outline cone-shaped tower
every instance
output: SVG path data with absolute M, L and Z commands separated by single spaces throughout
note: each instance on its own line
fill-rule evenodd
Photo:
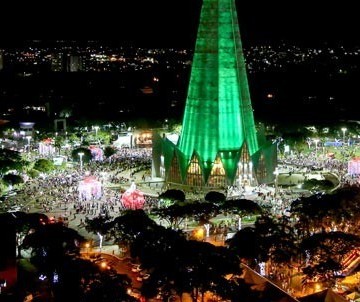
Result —
M 208 161 L 213 162 L 219 150 L 239 150 L 246 141 L 251 155 L 258 151 L 258 147 L 244 59 L 240 36 L 236 9 L 234 0 L 204 0 L 201 16 L 191 74 L 190 83 L 183 121 L 183 128 L 178 146 L 187 158 L 190 158 L 195 150 L 202 161 Z
M 235 0 L 204 0 L 202 8 L 185 109 L 183 120 L 183 126 L 179 141 L 176 147 L 162 147 L 164 175 L 168 182 L 181 183 L 190 186 L 224 187 L 233 184 L 235 180 L 240 181 L 244 179 L 253 180 L 255 175 L 253 170 L 259 166 L 263 166 L 264 156 L 259 153 L 260 149 L 258 143 L 250 97 L 236 9 Z

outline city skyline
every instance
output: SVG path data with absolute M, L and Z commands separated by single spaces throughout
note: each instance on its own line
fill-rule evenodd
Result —
M 133 44 L 146 47 L 193 47 L 195 39 L 202 0 L 149 1 L 141 0 L 135 0 L 123 3 L 118 7 L 106 5 L 102 6 L 97 5 L 92 6 L 58 5 L 55 11 L 48 7 L 38 7 L 34 4 L 30 7 L 23 6 L 15 20 L 10 20 L 12 13 L 1 20 L 1 25 L 9 29 L 9 23 L 16 21 L 16 27 L 6 31 L 0 42 L 0 46 L 4 45 L 21 43 L 25 40 L 34 39 L 49 40 L 53 39 L 92 40 L 105 40 L 109 42 Z M 241 33 L 244 44 L 260 41 L 269 42 L 269 41 L 286 40 L 310 43 L 324 42 L 359 43 L 359 21 L 356 17 L 355 4 L 343 2 L 342 5 L 335 6 L 327 5 L 322 7 L 316 6 L 310 1 L 306 0 L 299 3 L 266 3 L 237 1 Z

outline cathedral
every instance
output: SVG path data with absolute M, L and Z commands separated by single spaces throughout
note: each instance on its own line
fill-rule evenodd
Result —
M 254 119 L 241 40 L 235 0 L 203 0 L 199 26 L 197 36 L 181 132 L 178 142 L 174 144 L 165 138 L 155 134 L 153 140 L 153 176 L 163 178 L 166 184 L 184 189 L 202 189 L 213 190 L 235 186 L 255 185 L 273 181 L 276 162 L 276 146 L 265 140 L 263 131 L 256 129 Z

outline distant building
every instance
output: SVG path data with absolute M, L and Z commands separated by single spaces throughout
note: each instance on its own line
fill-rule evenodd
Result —
M 51 71 L 56 72 L 60 72 L 64 71 L 65 67 L 64 53 L 56 53 L 51 55 Z
M 52 54 L 51 61 L 51 71 L 56 72 L 74 72 L 85 71 L 85 60 L 83 56 L 81 55 L 65 53 L 59 52 L 61 53 L 56 53 Z
M 84 71 L 84 64 L 82 56 L 78 55 L 69 55 L 67 56 L 66 65 L 66 71 L 69 72 L 75 72 Z

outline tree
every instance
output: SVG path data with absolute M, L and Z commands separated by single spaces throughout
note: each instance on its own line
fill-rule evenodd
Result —
M 41 227 L 49 222 L 49 219 L 47 215 L 39 213 L 33 213 L 17 212 L 12 214 L 12 215 L 15 219 L 16 232 L 16 236 L 17 254 L 19 258 L 21 256 L 21 252 L 23 240 L 30 231 L 35 230 Z
M 269 259 L 277 263 L 288 263 L 292 257 L 296 255 L 298 251 L 295 242 L 294 234 L 292 230 L 292 227 L 288 221 L 284 220 L 277 220 L 271 217 L 263 216 L 258 217 L 255 223 L 255 228 L 246 228 L 237 232 L 232 238 L 228 240 L 230 249 L 236 252 L 240 258 L 244 258 L 248 261 L 250 265 L 254 265 L 256 263 L 268 261 Z
M 23 178 L 19 175 L 13 174 L 7 174 L 3 176 L 3 179 L 2 179 L 5 184 L 13 186 L 16 185 L 20 184 L 24 182 Z
M 205 291 L 212 291 L 219 288 L 225 281 L 225 276 L 230 274 L 237 275 L 241 275 L 241 269 L 236 255 L 225 247 L 221 247 L 215 246 L 209 243 L 190 240 L 186 242 L 186 245 L 182 253 L 182 257 L 184 262 L 181 266 L 185 269 L 186 275 L 184 276 L 188 282 L 187 287 L 192 290 L 193 301 L 198 301 L 198 294 L 201 293 L 203 300 Z
M 133 242 L 140 234 L 146 230 L 153 229 L 158 227 L 155 221 L 149 218 L 143 210 L 129 210 L 123 215 L 117 217 L 110 222 L 109 223 L 109 229 L 113 231 L 114 236 L 120 241 Z
M 176 229 L 178 229 L 185 218 L 190 216 L 192 212 L 189 211 L 189 207 L 185 204 L 181 203 L 177 203 L 163 208 L 154 209 L 153 212 L 156 215 L 160 218 L 167 221 L 171 228 Z
M 256 215 L 262 213 L 262 210 L 260 206 L 255 202 L 251 200 L 243 199 L 237 199 L 233 200 L 228 200 L 223 204 L 220 207 L 220 211 L 224 212 L 231 215 L 239 217 L 238 218 L 238 228 L 240 231 L 241 227 L 241 220 L 244 216 L 251 215 Z
M 219 207 L 215 204 L 208 202 L 206 202 L 196 201 L 188 205 L 190 209 L 191 213 L 191 217 L 193 217 L 198 223 L 202 225 L 208 223 L 211 218 L 216 216 L 219 212 Z
M 18 162 L 22 160 L 20 152 L 4 148 L 1 148 L 0 151 L 0 160 L 9 160 L 13 161 Z
M 225 202 L 226 200 L 226 196 L 222 193 L 215 191 L 209 191 L 205 196 L 205 201 L 212 202 L 210 203 L 220 204 Z
M 114 154 L 116 153 L 116 149 L 112 148 L 114 147 L 108 146 L 106 147 L 105 147 L 104 151 L 104 155 L 107 159 L 108 158 Z
M 91 273 L 84 274 L 84 267 L 86 271 L 86 266 L 89 266 L 89 263 L 84 262 L 82 266 L 77 269 L 80 273 L 80 277 L 85 278 L 86 282 L 84 283 L 78 282 L 82 280 L 81 279 L 77 282 L 81 284 L 81 297 L 83 298 L 76 301 L 98 302 L 96 301 L 111 302 L 116 301 L 133 302 L 138 301 L 133 297 L 129 296 L 127 293 L 127 289 L 131 286 L 131 280 L 128 276 L 107 271 L 101 271 L 98 267 L 94 268 L 93 267 L 92 271 L 87 270 Z M 72 279 L 71 276 L 72 272 L 68 271 L 70 280 Z M 71 286 L 71 282 L 67 282 L 70 286 Z M 73 291 L 67 291 L 70 293 Z M 69 298 L 73 298 L 72 296 Z
M 290 211 L 299 218 L 298 229 L 302 231 L 301 236 L 305 237 L 309 236 L 311 232 L 316 232 L 327 229 L 334 229 L 335 226 L 343 226 L 345 221 L 348 223 L 356 223 L 359 213 L 360 205 L 359 207 L 360 193 L 359 189 L 354 188 L 349 191 L 345 188 L 336 192 L 333 194 L 317 194 L 307 197 L 300 198 L 292 202 Z
M 172 203 L 177 202 L 184 202 L 185 200 L 185 194 L 183 191 L 175 189 L 170 189 L 159 195 L 159 199 L 166 200 L 172 202 Z
M 99 217 L 95 217 L 92 219 L 85 218 L 85 229 L 89 232 L 91 232 L 95 234 L 99 233 L 103 235 L 107 234 L 109 231 L 110 226 L 109 221 L 110 223 L 110 219 L 109 217 L 97 216 Z
M 310 278 L 318 277 L 318 279 L 328 282 L 334 279 L 340 272 L 346 268 L 342 264 L 342 260 L 346 254 L 360 247 L 360 237 L 352 234 L 348 234 L 341 232 L 320 232 L 322 233 L 317 233 L 302 240 L 300 247 L 304 254 L 305 263 L 303 263 L 303 272 Z
M 5 175 L 5 174 L 15 170 L 16 171 L 20 172 L 21 171 L 23 167 L 23 163 L 21 161 L 17 161 L 10 159 L 0 159 L 0 175 Z
M 60 224 L 45 224 L 37 229 L 32 233 L 27 235 L 24 239 L 22 246 L 25 249 L 31 248 L 31 262 L 40 269 L 40 271 L 50 276 L 55 270 L 59 271 L 63 263 L 65 257 L 71 255 L 75 256 L 79 255 L 80 247 L 80 243 L 86 240 L 74 230 L 66 227 Z
M 261 239 L 259 235 L 254 228 L 247 227 L 235 233 L 235 234 L 232 238 L 227 240 L 228 245 L 229 249 L 238 255 L 240 259 L 245 259 L 247 263 L 249 261 L 250 266 L 254 266 L 255 260 L 258 259 L 261 261 L 266 257 L 265 252 L 261 247 Z
M 196 202 L 183 203 L 179 202 L 169 206 L 165 208 L 155 209 L 154 214 L 167 221 L 173 229 L 178 229 L 185 218 L 192 217 L 196 220 L 201 224 L 207 223 L 210 218 L 215 216 L 218 212 L 218 208 L 214 203 L 195 201 Z
M 187 241 L 181 232 L 159 227 L 157 228 L 148 230 L 138 236 L 131 246 L 132 255 L 140 260 L 142 269 L 143 268 L 150 272 L 150 278 L 144 281 L 141 291 L 148 298 L 154 297 L 157 292 L 161 292 L 165 302 L 174 292 L 181 297 L 184 292 L 191 293 L 195 302 L 200 292 L 204 298 L 204 293 L 209 290 L 216 290 L 224 286 L 227 282 L 226 276 L 229 274 L 240 274 L 241 270 L 236 256 L 231 251 L 224 247 L 217 247 L 205 242 L 191 241 Z
M 53 161 L 46 159 L 39 159 L 35 162 L 34 169 L 35 169 L 41 172 L 43 172 L 47 173 L 53 171 L 55 167 Z

